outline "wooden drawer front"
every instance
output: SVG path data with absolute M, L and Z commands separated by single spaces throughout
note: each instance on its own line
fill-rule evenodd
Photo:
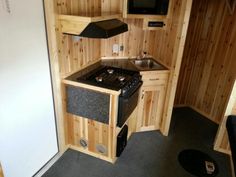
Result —
M 167 83 L 168 79 L 168 73 L 160 73 L 162 74 L 151 75 L 147 74 L 149 75 L 144 75 L 142 76 L 143 84 L 144 86 L 155 85 L 165 85 Z

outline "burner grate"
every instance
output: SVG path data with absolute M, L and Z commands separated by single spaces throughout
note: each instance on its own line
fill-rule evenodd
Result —
M 86 75 L 82 77 L 77 79 L 79 81 L 85 82 L 96 86 L 105 87 L 105 88 L 118 90 L 122 89 L 128 84 L 132 82 L 135 78 L 140 77 L 139 73 L 135 71 L 132 71 L 118 68 L 106 66 L 104 66 L 104 67 L 95 72 L 91 73 L 89 73 Z

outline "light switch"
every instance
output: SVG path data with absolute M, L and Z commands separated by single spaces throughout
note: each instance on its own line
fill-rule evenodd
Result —
M 119 52 L 119 45 L 117 44 L 113 44 L 112 52 L 118 54 Z

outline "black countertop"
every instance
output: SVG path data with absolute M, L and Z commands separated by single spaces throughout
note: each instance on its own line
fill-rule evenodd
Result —
M 138 71 L 140 72 L 145 70 L 139 70 L 131 61 L 135 59 L 104 59 L 99 61 L 94 64 L 93 64 L 70 76 L 66 78 L 65 79 L 73 81 L 77 81 L 77 78 L 81 76 L 86 74 L 87 73 L 92 72 L 103 66 L 110 66 L 125 69 L 134 71 Z M 161 68 L 157 70 L 168 70 L 167 68 L 160 64 Z M 151 69 L 150 71 L 152 71 Z
M 106 66 L 110 66 L 124 69 L 136 71 L 140 71 L 134 66 L 135 65 L 131 63 L 130 59 L 103 59 L 105 60 L 101 60 L 101 64 Z

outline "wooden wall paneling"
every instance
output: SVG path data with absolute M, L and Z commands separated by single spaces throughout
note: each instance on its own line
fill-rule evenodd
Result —
M 171 118 L 172 111 L 173 107 L 176 90 L 177 84 L 183 53 L 186 38 L 191 9 L 192 5 L 192 1 L 190 0 L 186 0 L 188 1 L 178 1 L 177 5 L 179 10 L 176 15 L 174 12 L 173 17 L 175 16 L 179 18 L 177 19 L 173 18 L 173 24 L 177 23 L 178 24 L 177 28 L 177 32 L 175 42 L 172 60 L 171 65 L 172 65 L 170 73 L 169 81 L 168 82 L 166 98 L 164 110 L 164 115 L 162 119 L 160 129 L 163 135 L 168 135 Z
M 222 119 L 225 108 L 226 110 L 226 105 L 230 95 L 231 90 L 233 86 L 236 74 L 235 70 L 236 66 L 235 58 L 236 54 L 235 49 L 236 49 L 236 45 L 234 41 L 236 41 L 236 24 L 234 19 L 233 23 L 229 22 L 228 30 L 229 28 L 230 30 L 226 32 L 232 35 L 230 35 L 230 36 L 225 39 L 224 43 L 228 44 L 227 45 L 227 50 L 223 52 L 225 53 L 224 59 L 225 57 L 225 62 L 221 65 L 221 69 L 220 73 L 222 76 L 220 78 L 216 94 L 221 96 L 216 96 L 215 99 L 212 111 L 211 113 L 212 117 L 215 117 L 217 122 L 220 122 Z M 227 59 L 231 58 L 231 60 Z
M 59 150 L 60 154 L 62 154 L 66 149 L 65 134 L 64 117 L 62 97 L 63 91 L 62 92 L 60 73 L 60 66 L 58 48 L 59 47 L 57 42 L 58 40 L 57 35 L 58 27 L 56 13 L 57 13 L 56 9 L 56 5 L 54 1 L 46 0 L 44 1 L 45 13 L 46 21 L 47 39 L 49 51 L 49 56 L 51 73 L 52 77 L 53 92 L 55 109 L 56 118 L 56 122 L 58 138 Z
M 102 6 L 102 12 L 117 12 L 122 13 L 121 10 L 121 8 L 123 5 L 122 1 L 112 0 L 103 0 L 102 3 L 101 8 Z
M 169 6 L 169 10 L 166 21 L 167 21 L 167 26 L 165 30 L 159 31 L 156 32 L 156 36 L 160 36 L 161 40 L 155 39 L 155 42 L 159 44 L 157 45 L 155 45 L 154 48 L 155 53 L 153 54 L 152 55 L 159 60 L 166 66 L 173 67 L 173 62 L 174 64 L 176 60 L 175 57 L 173 57 L 174 50 L 176 46 L 175 47 L 175 42 L 177 34 L 178 24 L 178 20 L 180 20 L 180 12 L 181 1 L 175 0 L 171 0 Z M 159 49 L 158 47 L 159 45 Z
M 217 56 L 214 61 L 214 66 L 212 67 L 212 71 L 210 77 L 211 79 L 209 83 L 210 83 L 209 86 L 211 86 L 207 89 L 206 94 L 209 95 L 208 99 L 206 100 L 204 100 L 208 102 L 208 110 L 205 111 L 211 115 L 211 117 L 215 117 L 214 121 L 218 123 L 222 119 L 221 114 L 218 114 L 216 117 L 214 116 L 213 112 L 219 111 L 216 109 L 214 109 L 214 105 L 219 104 L 219 102 L 215 102 L 218 97 L 219 99 L 218 95 L 222 98 L 227 97 L 227 93 L 226 91 L 226 95 L 223 95 L 224 92 L 219 90 L 220 88 L 224 88 L 225 86 L 226 85 L 221 85 L 223 78 L 225 81 L 225 75 L 224 71 L 227 70 L 226 64 L 228 63 L 230 64 L 229 60 L 228 59 L 227 54 L 229 51 L 228 45 L 226 41 L 230 40 L 228 34 L 230 34 L 229 30 L 228 32 L 222 34 L 220 38 L 219 43 L 220 45 L 217 46 Z M 223 107 L 219 107 L 221 113 L 225 110 L 220 109 Z M 226 103 L 226 100 L 220 100 L 222 104 L 222 102 Z M 222 29 L 223 31 L 226 24 L 223 24 L 223 27 Z M 215 88 L 216 89 L 215 92 L 214 92 L 211 90 Z M 219 118 L 217 117 L 218 115 L 221 117 Z M 223 46 L 222 44 L 223 42 Z
M 195 7 L 195 8 L 192 8 L 191 18 L 189 26 L 188 33 L 187 37 L 185 50 L 183 58 L 183 61 L 181 69 L 180 76 L 182 83 L 184 82 L 186 84 L 178 84 L 177 95 L 179 96 L 175 99 L 178 101 L 182 103 L 188 102 L 187 101 L 186 94 L 189 89 L 190 85 L 189 82 L 189 78 L 192 74 L 193 73 L 192 70 L 193 65 L 195 65 L 196 59 L 195 54 L 196 52 L 194 44 L 198 38 L 196 37 L 200 35 L 193 35 L 195 34 L 199 34 L 196 26 L 199 26 L 197 22 L 198 17 L 196 14 L 198 10 L 200 9 L 194 6 L 196 6 L 195 3 L 200 3 L 196 1 L 193 1 L 193 7 Z M 191 58 L 191 60 L 187 60 L 184 58 Z M 208 59 L 209 58 L 206 58 L 206 63 Z M 187 47 L 190 50 L 186 50 Z M 207 76 L 204 77 L 207 78 Z M 181 86 L 181 90 L 180 88 Z
M 225 1 L 216 2 L 213 0 L 208 1 L 202 0 L 200 1 L 194 1 L 189 30 L 183 60 L 180 76 L 180 81 L 178 85 L 177 94 L 175 102 L 176 105 L 180 104 L 189 106 L 197 110 L 216 123 L 220 123 L 222 118 L 224 117 L 224 112 L 234 80 L 235 74 L 235 65 L 236 63 L 234 59 L 236 55 L 234 51 L 236 47 L 235 42 L 235 31 L 236 25 L 235 21 L 236 13 L 230 15 L 227 9 Z
M 90 1 L 84 0 L 57 0 L 59 7 L 59 14 L 70 15 L 79 15 L 83 16 L 92 15 L 99 12 L 101 13 L 101 0 L 88 0 Z
M 194 40 L 201 40 L 202 44 L 205 44 L 205 40 L 204 37 L 201 36 L 201 33 L 199 33 L 195 30 L 197 29 L 201 29 L 203 28 L 205 24 L 203 23 L 196 23 L 196 28 L 194 30 L 194 34 L 198 34 L 194 36 Z M 199 63 L 198 57 L 194 56 L 192 58 L 192 62 L 195 62 L 193 63 L 199 67 L 195 68 L 198 70 L 201 70 L 202 69 L 202 65 L 201 67 L 202 63 L 200 61 Z M 206 13 L 204 9 L 206 9 L 207 6 L 204 6 L 204 2 L 202 3 L 201 3 L 198 10 L 201 10 L 205 13 L 201 13 L 204 14 Z M 192 75 L 192 77 L 196 79 L 195 82 L 199 82 L 199 78 L 198 75 Z M 197 48 L 196 51 L 200 51 L 203 49 Z M 188 89 L 196 89 L 195 87 L 191 87 Z M 197 17 L 195 18 L 199 18 L 201 17 Z M 192 92 L 195 93 L 195 92 L 196 91 Z M 194 47 L 193 49 L 195 50 Z M 191 74 L 193 74 L 192 72 Z
M 71 35 L 62 35 L 60 48 L 60 52 L 63 57 L 60 58 L 60 70 L 62 78 L 78 70 L 84 66 L 93 63 L 94 61 L 98 61 L 100 58 L 100 40 L 98 39 L 81 38 L 75 37 Z
M 207 91 L 208 81 L 209 83 L 211 71 L 214 64 L 214 57 L 215 59 L 214 53 L 216 49 L 215 46 L 218 43 L 214 39 L 218 33 L 222 24 L 222 19 L 219 17 L 222 16 L 223 12 L 222 4 L 218 4 L 218 8 L 212 8 L 215 7 L 211 4 L 209 5 L 208 6 L 209 10 L 207 10 L 207 14 L 209 14 L 209 18 L 208 16 L 209 22 L 212 25 L 204 27 L 207 32 L 205 37 L 204 38 L 206 41 L 206 47 L 203 49 L 204 55 L 203 55 L 199 57 L 200 59 L 204 57 L 205 59 L 203 62 L 203 67 L 202 65 L 203 70 L 203 74 L 201 74 L 201 80 L 199 84 L 199 92 L 198 92 L 196 97 L 197 97 L 196 101 L 197 101 L 198 108 L 203 109 L 205 106 L 209 108 L 209 104 L 206 106 L 207 102 L 205 101 L 203 95 L 206 93 L 208 95 L 206 91 Z M 214 19 L 215 23 L 213 21 Z
M 134 57 L 140 55 L 143 50 L 146 50 L 144 49 L 143 48 L 144 44 L 148 42 L 144 39 L 144 33 L 145 33 L 142 29 L 142 20 L 138 19 L 125 19 L 124 22 L 128 23 L 129 29 L 129 31 L 127 32 L 114 37 L 103 40 L 102 41 L 102 47 L 101 56 L 104 57 Z M 124 51 L 121 51 L 117 54 L 112 53 L 112 48 L 113 44 L 119 44 L 120 46 L 123 45 L 124 47 Z
M 82 67 L 97 60 L 99 60 L 101 55 L 100 52 L 101 41 L 98 39 L 82 38 L 64 34 L 63 36 L 59 30 L 58 34 L 59 42 L 59 52 L 61 56 L 60 59 L 60 71 L 62 78 L 78 70 Z M 67 15 L 93 15 L 96 13 L 101 13 L 101 0 L 95 1 L 89 1 L 81 0 L 83 1 L 73 0 L 57 0 L 57 13 Z
M 234 0 L 226 0 L 226 2 L 228 9 L 231 15 L 232 13 L 233 15 L 236 5 L 236 1 Z
M 184 81 L 185 81 L 185 85 L 183 84 L 178 83 L 178 85 L 176 93 L 179 96 L 176 99 L 178 103 L 184 103 L 186 102 L 182 100 L 186 100 L 186 95 L 188 88 L 189 84 L 186 82 L 189 81 L 188 77 L 190 77 L 191 73 L 190 74 L 191 69 L 188 62 L 182 62 L 181 67 L 181 71 L 179 76 L 179 80 L 182 81 L 181 83 Z M 196 18 L 193 18 L 191 15 L 191 19 L 189 23 L 188 33 L 186 34 L 194 34 L 193 28 L 191 28 L 195 23 L 194 24 Z M 189 38 L 193 36 L 191 35 L 187 35 L 185 49 L 188 45 L 189 48 L 191 48 L 192 44 Z M 186 49 L 183 56 L 183 61 L 187 61 L 185 59 L 189 54 L 189 52 L 186 52 Z M 192 14 L 195 9 L 196 8 L 192 8 Z M 193 62 L 192 60 L 191 62 Z M 193 2 L 194 4 L 194 1 Z
M 214 149 L 218 151 L 230 154 L 230 150 L 229 143 L 227 135 L 226 125 L 227 117 L 230 115 L 236 115 L 235 113 L 236 105 L 236 81 L 234 81 L 234 83 L 230 96 L 226 109 L 225 109 L 223 118 L 219 126 L 218 131 L 216 136 L 214 145 Z M 235 78 L 236 80 L 236 77 Z

